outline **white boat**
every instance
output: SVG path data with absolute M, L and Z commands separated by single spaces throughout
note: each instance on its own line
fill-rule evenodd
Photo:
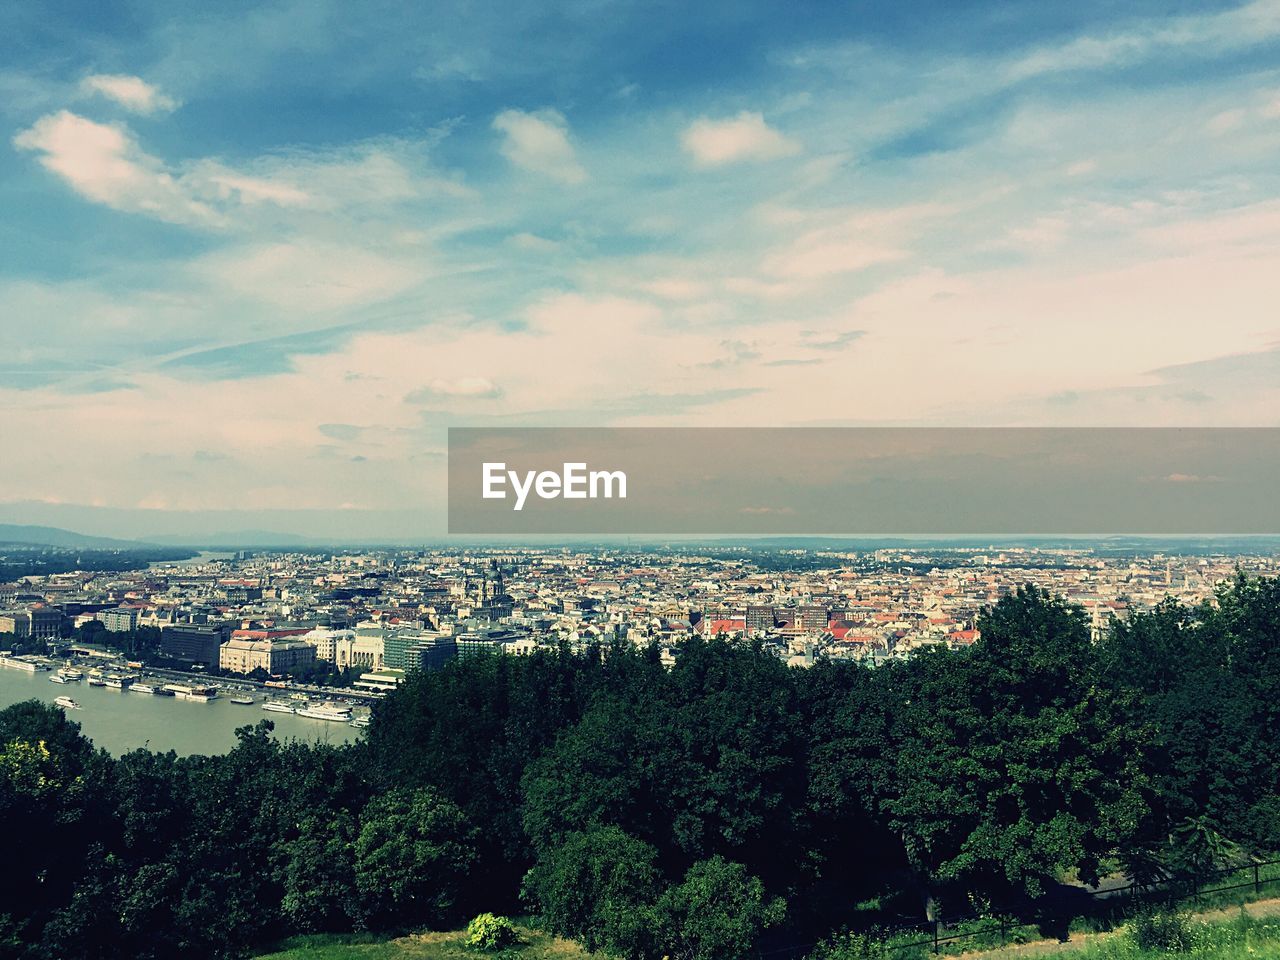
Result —
M 67 681 L 76 682 L 82 680 L 85 676 L 84 672 L 68 663 L 68 664 L 58 671 L 61 675 L 65 677 Z
M 21 656 L 5 656 L 0 658 L 0 665 L 6 666 L 33 673 L 50 669 L 47 665 Z
M 237 705 L 251 705 L 256 701 L 251 697 L 231 697 L 228 702 Z
M 102 687 L 106 686 L 106 682 L 101 675 L 90 675 L 88 681 L 88 685 L 92 687 Z
M 266 711 L 292 714 L 295 712 L 293 706 L 287 703 L 278 701 L 267 701 L 262 704 L 262 709 Z
M 80 705 L 72 698 L 65 696 L 60 696 L 54 700 L 56 705 L 65 709 L 80 709 Z
M 48 677 L 49 681 L 61 684 L 65 684 L 69 682 L 68 679 L 59 672 L 54 672 Z
M 293 712 L 298 716 L 329 721 L 351 722 L 352 712 L 349 706 L 331 703 L 322 703 L 317 705 L 308 705 L 297 708 Z
M 123 690 L 131 686 L 135 678 L 128 675 L 123 675 L 111 674 L 105 676 L 105 686 L 111 689 L 118 689 Z
M 217 697 L 217 689 L 213 686 L 182 683 L 168 683 L 162 689 L 179 699 L 184 699 L 199 702 L 209 702 Z
M 361 715 L 363 716 L 358 716 L 351 720 L 350 725 L 354 728 L 368 728 L 371 724 L 371 717 L 368 715 Z
M 129 688 L 133 691 L 145 694 L 153 695 L 157 693 L 157 687 L 152 684 L 141 682 L 135 683 Z

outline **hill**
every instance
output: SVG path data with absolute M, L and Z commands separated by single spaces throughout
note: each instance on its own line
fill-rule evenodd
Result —
M 0 544 L 56 547 L 66 549 L 133 550 L 144 549 L 155 544 L 136 541 L 86 535 L 55 527 L 12 524 L 0 524 Z

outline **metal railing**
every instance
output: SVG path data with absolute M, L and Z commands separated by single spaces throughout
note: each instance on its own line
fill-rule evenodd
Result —
M 1088 917 L 1119 920 L 1128 916 L 1127 908 L 1136 902 L 1145 905 L 1156 903 L 1170 904 L 1192 900 L 1213 894 L 1249 889 L 1259 898 L 1268 885 L 1280 883 L 1280 870 L 1266 871 L 1268 867 L 1280 867 L 1280 859 L 1271 859 L 1211 871 L 1192 878 L 1171 879 L 1150 883 L 1130 883 L 1123 886 L 1094 890 L 1081 889 L 1093 902 L 1093 909 L 1039 913 L 1032 919 L 998 918 L 977 914 L 959 915 L 889 928 L 879 927 L 867 934 L 884 943 L 885 951 L 891 953 L 912 950 L 927 950 L 937 954 L 950 945 L 982 938 L 999 941 L 998 946 L 1007 946 L 1014 934 L 1031 929 L 1042 930 L 1057 924 L 1064 929 L 1071 921 Z M 803 952 L 819 945 L 815 942 L 782 947 L 763 952 L 760 957 L 803 956 Z M 962 924 L 979 924 L 973 927 L 948 933 L 947 929 Z M 918 940 L 896 941 L 913 932 L 922 934 Z M 1217 881 L 1242 877 L 1235 883 L 1209 886 Z

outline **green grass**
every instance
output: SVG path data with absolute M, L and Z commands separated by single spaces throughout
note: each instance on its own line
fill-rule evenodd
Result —
M 261 955 L 260 960 L 594 960 L 599 956 L 589 953 L 579 945 L 526 926 L 516 925 L 522 943 L 504 951 L 490 953 L 466 947 L 464 930 L 413 934 L 393 939 L 364 934 L 340 935 L 317 935 L 291 938 L 273 952 Z
M 1127 927 L 1114 936 L 1098 939 L 1071 953 L 1072 960 L 1169 960 L 1182 956 L 1190 960 L 1273 960 L 1280 957 L 1280 917 L 1253 918 L 1243 914 L 1234 920 L 1223 922 L 1188 921 L 1191 945 L 1189 950 L 1179 951 L 1140 948 L 1136 942 L 1131 928 Z

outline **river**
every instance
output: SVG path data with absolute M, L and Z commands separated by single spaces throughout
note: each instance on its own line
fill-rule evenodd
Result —
M 257 694 L 253 706 L 230 704 L 225 693 L 215 700 L 206 703 L 87 685 L 87 681 L 59 684 L 49 681 L 50 672 L 29 673 L 0 665 L 0 709 L 32 698 L 51 703 L 59 696 L 68 696 L 79 702 L 82 709 L 66 710 L 67 717 L 80 725 L 82 733 L 98 745 L 117 755 L 141 747 L 161 752 L 171 750 L 181 755 L 224 753 L 236 745 L 235 729 L 267 719 L 275 723 L 275 737 L 338 744 L 358 739 L 361 731 L 342 723 L 261 710 L 262 696 Z

